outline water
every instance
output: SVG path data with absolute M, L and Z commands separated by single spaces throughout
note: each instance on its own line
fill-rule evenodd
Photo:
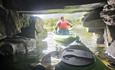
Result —
M 32 53 L 26 55 L 24 54 L 17 54 L 16 56 L 10 57 L 4 57 L 3 59 L 1 58 L 0 68 L 5 68 L 2 70 L 26 70 L 24 69 L 28 70 L 32 70 L 33 68 L 32 64 L 36 64 L 39 63 L 39 58 L 40 60 L 39 56 L 40 57 L 39 53 L 39 49 L 35 49 L 35 51 L 31 52 Z M 79 36 L 81 41 L 93 52 L 95 53 L 97 51 L 96 47 L 97 49 L 96 45 L 97 46 L 96 42 L 96 38 L 97 38 L 95 34 L 89 33 L 88 33 L 86 28 L 84 28 L 80 25 L 76 25 L 78 26 L 75 26 L 75 28 L 73 28 L 75 33 Z M 47 43 L 47 48 L 44 50 L 43 51 L 44 54 L 46 54 L 53 51 L 57 51 L 60 46 L 64 49 L 66 47 L 61 45 L 55 41 L 54 40 L 54 33 L 52 32 L 48 32 L 47 37 L 48 38 L 46 38 L 42 41 L 46 41 Z M 52 65 L 54 65 L 58 62 L 61 61 L 56 59 L 57 58 L 52 57 Z M 99 61 L 99 63 L 101 63 L 101 64 L 102 65 L 98 65 L 98 66 L 102 66 L 106 68 L 106 65 L 105 67 L 103 63 L 100 62 L 102 61 Z M 110 69 L 106 69 L 104 70 L 108 70 Z M 96 68 L 94 69 L 96 70 Z M 7 59 L 4 59 L 5 58 Z
M 58 43 L 57 45 L 54 39 L 53 40 L 54 36 L 54 33 L 53 32 L 49 32 L 48 31 L 47 36 L 43 41 L 46 41 L 47 43 L 47 49 L 42 51 L 44 52 L 42 53 L 46 53 L 44 54 L 49 53 L 53 51 L 56 51 L 57 49 Z
M 87 47 L 95 54 L 97 53 L 95 52 L 99 52 L 99 49 L 98 51 L 96 41 L 97 37 L 96 34 L 92 33 L 88 33 L 87 30 L 87 28 L 85 28 L 81 25 L 75 25 L 72 29 L 75 34 L 80 37 L 80 39 L 86 46 Z M 54 40 L 55 34 L 53 32 L 49 32 L 48 31 L 47 36 L 43 41 L 46 41 L 47 43 L 47 49 L 46 49 L 42 52 L 45 54 L 49 53 L 53 51 L 57 51 L 59 48 L 63 49 L 67 46 L 63 46 L 63 45 L 58 43 Z M 105 70 L 110 70 L 101 60 L 96 57 L 97 60 L 96 65 L 95 65 L 93 70 L 102 70 L 100 69 Z M 59 60 L 53 57 L 51 59 L 51 64 L 55 66 L 60 60 L 59 58 Z

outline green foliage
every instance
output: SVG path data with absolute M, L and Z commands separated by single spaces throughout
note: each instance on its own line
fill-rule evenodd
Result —
M 58 18 L 48 18 L 50 19 L 45 19 L 44 24 L 45 22 L 44 27 L 47 31 L 53 31 L 55 28 L 55 26 L 58 20 Z M 77 24 L 80 24 L 81 22 L 80 16 L 79 18 L 74 18 L 71 16 L 64 16 L 66 19 L 67 20 L 71 23 L 72 27 L 73 26 Z
M 51 31 L 54 30 L 56 23 L 58 20 L 55 18 L 49 18 L 51 19 L 47 19 L 43 22 L 45 22 L 44 27 L 47 31 Z

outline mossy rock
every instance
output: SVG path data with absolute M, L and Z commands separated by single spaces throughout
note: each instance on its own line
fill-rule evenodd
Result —
M 94 19 L 96 20 L 85 21 L 83 22 L 83 26 L 86 27 L 92 27 L 100 29 L 101 28 L 105 28 L 105 23 L 101 20 L 103 19 Z
M 104 29 L 102 28 L 103 29 L 99 29 L 91 27 L 89 29 L 88 27 L 88 32 L 90 32 L 94 33 L 92 32 L 102 34 L 104 33 Z
M 83 26 L 86 27 L 90 27 L 103 28 L 105 27 L 105 23 L 103 21 L 100 17 L 100 14 L 98 14 L 102 11 L 103 7 L 99 7 L 90 12 L 84 15 L 84 18 L 82 19 L 83 23 Z

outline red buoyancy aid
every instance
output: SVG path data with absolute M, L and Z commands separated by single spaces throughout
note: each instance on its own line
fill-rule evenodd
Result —
M 68 29 L 69 27 L 69 23 L 66 21 L 61 21 L 58 23 L 58 27 L 61 29 Z

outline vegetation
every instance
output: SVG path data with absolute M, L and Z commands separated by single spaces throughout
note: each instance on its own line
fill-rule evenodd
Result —
M 55 28 L 55 26 L 59 18 L 54 18 L 56 17 L 52 18 L 49 18 L 44 20 L 44 28 L 48 31 L 53 31 Z M 68 16 L 64 16 L 66 19 L 67 20 L 73 25 L 71 26 L 77 25 L 81 23 L 81 17 L 77 18 L 77 17 Z
M 55 18 L 50 18 L 52 19 L 46 19 L 45 22 L 44 27 L 47 31 L 51 31 L 54 30 L 56 22 L 59 20 Z

